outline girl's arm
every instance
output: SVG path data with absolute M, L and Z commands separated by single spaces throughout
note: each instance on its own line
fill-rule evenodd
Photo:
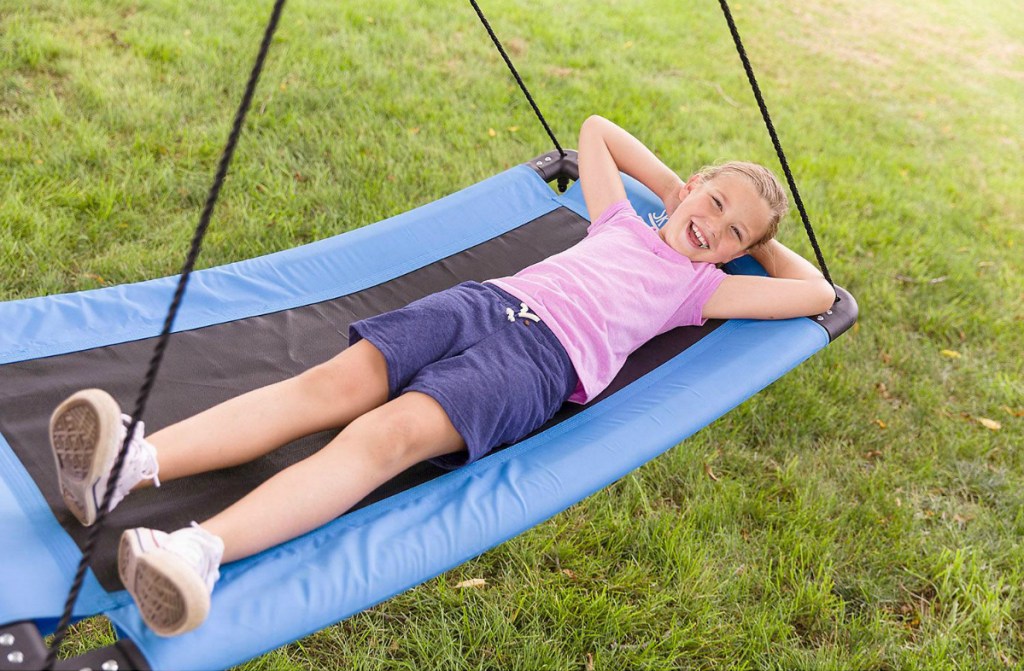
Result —
M 703 314 L 705 318 L 729 319 L 734 318 L 765 319 L 782 319 L 814 315 L 827 311 L 835 301 L 835 292 L 816 267 L 798 254 L 790 250 L 775 239 L 750 251 L 750 255 L 764 267 L 771 277 L 736 275 L 727 276 L 704 305 Z
M 670 214 L 679 203 L 684 182 L 643 144 L 629 133 L 610 121 L 599 116 L 591 116 L 581 126 L 579 142 L 579 174 L 585 201 L 592 221 L 598 217 L 612 204 L 627 198 L 619 171 L 623 172 L 639 181 L 661 198 Z

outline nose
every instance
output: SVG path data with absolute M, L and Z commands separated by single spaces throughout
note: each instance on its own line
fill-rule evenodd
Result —
M 720 238 L 727 225 L 723 215 L 719 214 L 714 216 L 712 221 L 713 225 L 708 227 L 708 234 L 716 241 Z

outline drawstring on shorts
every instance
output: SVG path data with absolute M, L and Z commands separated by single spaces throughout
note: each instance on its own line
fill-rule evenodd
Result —
M 520 310 L 517 315 L 512 307 L 506 308 L 506 313 L 508 321 L 515 322 L 517 318 L 522 318 L 531 320 L 534 322 L 539 322 L 541 321 L 540 317 L 530 311 L 526 303 L 522 302 L 520 305 Z

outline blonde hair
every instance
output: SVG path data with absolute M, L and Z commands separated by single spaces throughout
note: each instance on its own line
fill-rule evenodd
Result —
M 769 207 L 771 213 L 765 234 L 750 245 L 750 248 L 765 244 L 776 237 L 780 221 L 788 211 L 788 199 L 785 189 L 773 173 L 765 167 L 755 163 L 739 161 L 730 161 L 722 164 L 703 167 L 697 174 L 703 182 L 711 180 L 723 174 L 731 174 L 743 176 L 752 184 L 758 194 Z

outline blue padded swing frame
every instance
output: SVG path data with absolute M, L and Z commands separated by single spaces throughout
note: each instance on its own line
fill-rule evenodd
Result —
M 159 638 L 147 629 L 126 592 L 106 592 L 90 572 L 74 613 L 77 618 L 104 612 L 121 635 L 132 640 L 153 668 L 202 669 L 230 667 L 335 623 L 436 576 L 533 527 L 620 478 L 721 416 L 830 343 L 829 333 L 811 318 L 777 321 L 730 320 L 662 366 L 560 424 L 471 465 L 344 516 L 311 533 L 247 559 L 224 566 L 207 622 L 179 638 Z M 194 273 L 174 330 L 182 331 L 318 302 L 371 287 L 508 232 L 562 206 L 587 217 L 579 183 L 559 196 L 532 169 L 520 165 L 454 194 L 395 217 L 305 246 Z M 165 279 L 0 304 L 0 365 L 157 336 L 177 278 Z M 59 615 L 80 551 L 58 522 L 4 437 L 0 434 L 0 513 L 5 537 L 20 539 L 0 553 L 0 623 L 32 619 L 45 631 Z M 653 223 L 664 207 L 649 190 L 626 177 L 628 195 L 641 216 Z M 764 272 L 748 258 L 737 265 L 737 272 Z

